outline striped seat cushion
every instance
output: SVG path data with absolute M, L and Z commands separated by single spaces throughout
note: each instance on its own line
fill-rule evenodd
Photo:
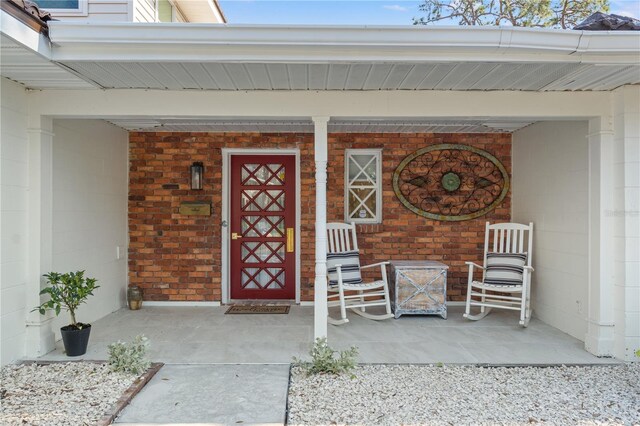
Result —
M 524 266 L 527 260 L 527 253 L 498 253 L 488 252 L 487 259 L 484 284 L 504 286 L 520 286 L 523 282 L 523 274 Z
M 361 273 L 360 272 L 359 251 L 355 250 L 356 251 L 350 251 L 338 253 L 333 253 L 327 254 L 327 269 L 329 277 L 329 286 L 338 286 L 338 277 L 336 265 L 341 265 L 342 280 L 343 284 L 353 285 L 362 283 Z

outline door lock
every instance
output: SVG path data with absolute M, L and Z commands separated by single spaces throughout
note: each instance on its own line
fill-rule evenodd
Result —
M 231 234 L 232 241 L 233 240 L 239 239 L 242 237 L 239 234 L 234 232 L 234 233 Z

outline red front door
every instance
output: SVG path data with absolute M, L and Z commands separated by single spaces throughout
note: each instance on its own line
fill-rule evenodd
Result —
M 295 299 L 296 263 L 295 231 L 296 227 L 295 155 L 236 155 L 231 157 L 230 274 L 232 299 Z

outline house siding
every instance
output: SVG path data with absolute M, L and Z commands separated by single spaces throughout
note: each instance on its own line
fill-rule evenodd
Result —
M 314 260 L 315 192 L 313 145 L 313 134 L 168 133 L 130 133 L 129 206 L 129 281 L 144 288 L 146 301 L 221 301 L 221 260 L 222 148 L 296 148 L 300 150 L 301 208 L 301 301 L 313 301 Z M 344 221 L 344 150 L 348 148 L 383 148 L 383 224 L 357 226 L 363 264 L 390 259 L 429 259 L 441 261 L 449 265 L 448 296 L 450 300 L 463 300 L 466 292 L 467 271 L 464 261 L 482 261 L 485 221 L 500 222 L 510 221 L 510 193 L 500 206 L 483 217 L 463 222 L 443 222 L 430 220 L 412 213 L 401 204 L 393 192 L 392 175 L 399 163 L 410 153 L 425 146 L 442 143 L 464 144 L 486 150 L 498 158 L 511 173 L 511 136 L 507 134 L 330 134 L 327 194 L 327 216 L 329 221 Z M 212 217 L 182 216 L 178 214 L 179 204 L 186 201 L 207 201 L 212 203 Z M 189 191 L 189 167 L 193 161 L 202 161 L 205 167 L 205 185 L 202 191 Z M 163 189 L 162 184 L 179 184 L 178 190 Z
M 51 13 L 54 18 L 66 21 L 92 21 L 115 22 L 130 22 L 131 20 L 129 4 L 131 0 L 89 0 L 87 6 L 87 11 L 86 15 L 71 15 L 58 12 L 54 9 L 46 9 Z

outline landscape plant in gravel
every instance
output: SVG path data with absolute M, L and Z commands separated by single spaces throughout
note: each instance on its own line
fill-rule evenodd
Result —
M 108 363 L 112 370 L 116 372 L 132 373 L 138 375 L 143 373 L 152 365 L 147 355 L 149 344 L 148 338 L 143 335 L 138 335 L 130 342 L 126 342 L 118 341 L 109 345 L 108 348 L 109 356 Z
M 339 351 L 333 350 L 328 344 L 326 338 L 317 338 L 310 352 L 311 360 L 310 362 L 303 361 L 294 357 L 293 361 L 295 365 L 303 369 L 307 375 L 318 374 L 332 374 L 337 375 L 350 372 L 356 367 L 358 351 L 357 347 L 353 346 L 347 350 Z

